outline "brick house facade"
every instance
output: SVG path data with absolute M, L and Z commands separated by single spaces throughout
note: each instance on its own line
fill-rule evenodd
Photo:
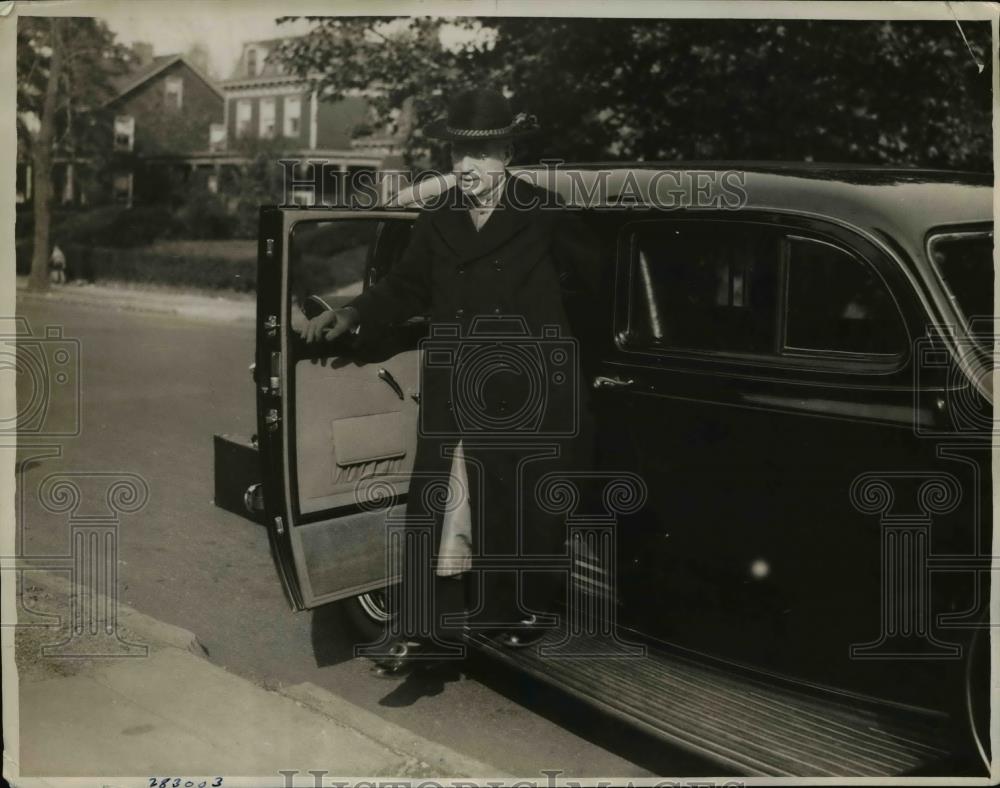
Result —
M 186 158 L 206 150 L 211 128 L 223 123 L 225 108 L 224 94 L 212 81 L 183 55 L 178 54 L 153 57 L 140 46 L 140 65 L 133 72 L 118 79 L 116 83 L 117 95 L 105 105 L 105 110 L 114 114 L 114 133 L 111 145 L 115 155 L 112 195 L 115 201 L 131 205 L 134 198 L 142 202 L 155 202 L 163 180 Z

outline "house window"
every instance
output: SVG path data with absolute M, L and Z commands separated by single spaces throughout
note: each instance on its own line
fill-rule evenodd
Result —
M 130 207 L 132 203 L 133 181 L 133 177 L 132 173 L 118 173 L 114 175 L 112 185 L 113 199 L 115 203 Z
M 224 124 L 216 123 L 210 124 L 209 145 L 209 149 L 213 151 L 223 150 L 225 148 L 226 136 L 226 129 Z
M 237 137 L 243 137 L 248 135 L 251 127 L 252 113 L 252 106 L 250 100 L 242 99 L 237 102 L 236 109 L 236 133 Z
M 316 195 L 313 189 L 300 189 L 293 189 L 291 193 L 291 203 L 297 206 L 310 207 L 315 205 L 316 201 Z
M 260 110 L 259 123 L 259 136 L 264 139 L 274 137 L 275 133 L 275 122 L 276 100 L 273 98 L 264 98 L 260 100 L 259 112 Z
M 289 96 L 284 99 L 283 111 L 284 121 L 284 136 L 289 137 L 297 137 L 300 135 L 301 123 L 301 98 L 298 96 Z
M 176 76 L 168 76 L 165 80 L 165 102 L 168 109 L 181 109 L 183 98 L 183 81 L 182 77 Z
M 246 52 L 246 75 L 249 77 L 253 77 L 257 75 L 258 61 L 258 54 L 256 48 L 248 48 Z
M 114 120 L 114 139 L 113 150 L 118 151 L 131 152 L 134 147 L 135 119 L 131 116 L 116 116 Z

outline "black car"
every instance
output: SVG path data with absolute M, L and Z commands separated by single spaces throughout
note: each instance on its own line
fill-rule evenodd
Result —
M 772 164 L 655 165 L 643 164 L 515 168 L 514 173 L 559 193 L 600 238 L 606 286 L 597 309 L 567 285 L 566 299 L 580 339 L 582 370 L 593 387 L 599 455 L 617 484 L 618 503 L 604 520 L 570 523 L 566 560 L 575 597 L 595 615 L 565 620 L 541 648 L 510 651 L 472 633 L 468 645 L 566 690 L 657 736 L 716 760 L 724 771 L 742 775 L 851 776 L 943 773 L 983 775 L 988 761 L 988 620 L 992 516 L 993 176 L 938 171 Z M 264 208 L 260 220 L 256 373 L 263 508 L 277 570 L 295 610 L 351 597 L 373 640 L 387 617 L 387 522 L 402 512 L 417 433 L 420 343 L 428 323 L 415 318 L 391 331 L 380 357 L 352 358 L 336 348 L 307 346 L 296 335 L 314 295 L 331 302 L 352 278 L 371 286 L 403 252 L 422 192 L 416 189 L 374 209 Z M 381 506 L 357 499 L 358 481 L 378 482 Z

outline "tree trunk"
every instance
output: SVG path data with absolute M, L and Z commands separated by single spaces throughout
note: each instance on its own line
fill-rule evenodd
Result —
M 51 220 L 53 143 L 56 99 L 63 66 L 62 35 L 64 22 L 59 16 L 49 19 L 50 27 L 50 43 L 52 52 L 38 135 L 33 146 L 34 210 L 34 241 L 29 286 L 31 290 L 45 290 L 49 287 L 48 266 L 50 251 L 50 226 Z

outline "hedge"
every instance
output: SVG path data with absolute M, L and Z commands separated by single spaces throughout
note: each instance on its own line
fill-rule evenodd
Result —
M 217 290 L 256 291 L 256 260 L 254 252 L 242 259 L 208 253 L 179 255 L 155 246 L 135 249 L 117 249 L 76 244 L 68 244 L 63 250 L 66 254 L 68 278 L 95 282 L 114 281 L 138 284 L 172 285 Z

